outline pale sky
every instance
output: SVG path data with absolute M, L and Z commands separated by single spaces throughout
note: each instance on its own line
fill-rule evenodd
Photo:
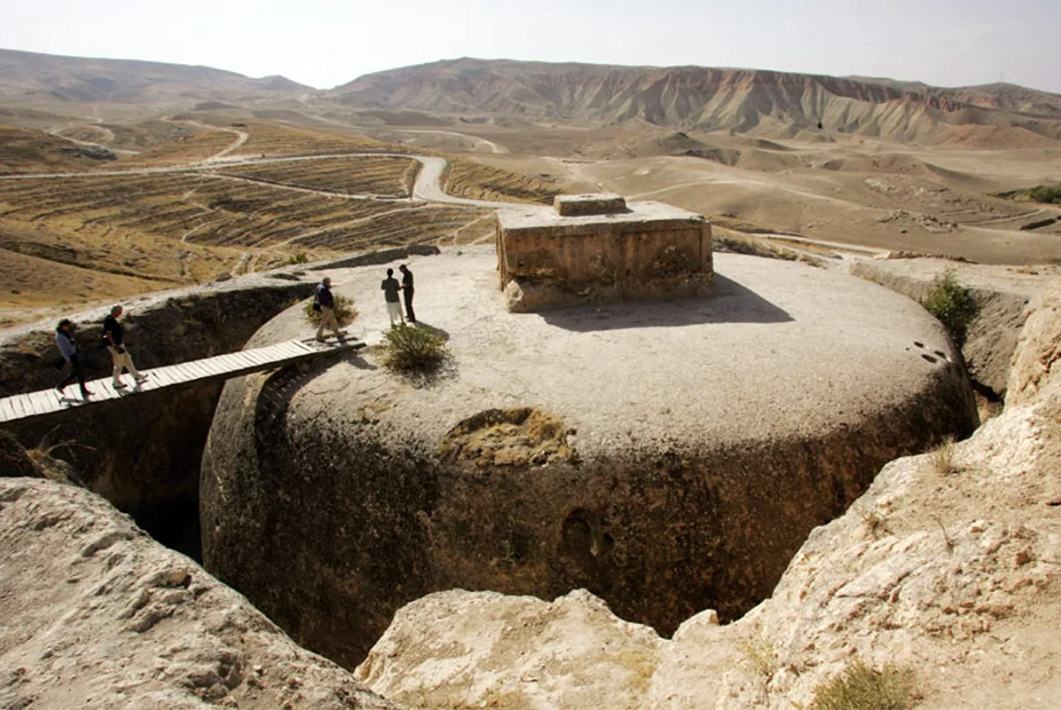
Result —
M 0 48 L 76 56 L 136 59 L 208 66 L 256 77 L 277 74 L 319 88 L 330 88 L 371 72 L 462 56 L 631 65 L 741 67 L 836 75 L 881 76 L 942 86 L 975 85 L 1002 80 L 1061 94 L 1061 0 L 571 0 L 528 0 L 522 2 L 479 0 L 189 0 L 0 0 Z

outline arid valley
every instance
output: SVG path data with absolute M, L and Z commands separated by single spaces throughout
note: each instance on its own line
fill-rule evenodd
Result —
M 951 89 L 889 79 L 693 67 L 634 67 L 461 58 L 373 73 L 328 90 L 203 67 L 0 51 L 0 398 L 54 390 L 57 320 L 73 318 L 99 402 L 72 404 L 52 420 L 35 411 L 0 433 L 0 708 L 128 707 L 365 708 L 1061 708 L 1061 103 L 1061 96 L 1005 83 Z M 586 234 L 591 217 L 620 233 L 616 211 L 564 223 L 558 201 L 590 192 L 625 198 L 624 214 L 646 201 L 707 237 L 695 269 L 674 262 L 676 247 L 624 256 L 645 273 L 694 280 L 696 296 L 640 302 L 615 295 L 623 267 L 591 258 L 592 286 L 566 280 L 575 246 L 541 247 L 524 292 L 552 278 L 576 306 L 518 312 L 503 276 L 505 214 L 553 219 L 558 245 Z M 160 375 L 128 394 L 105 389 L 111 359 L 98 343 L 99 322 L 113 303 L 127 304 L 130 347 L 145 372 L 301 341 L 318 358 L 165 389 Z M 333 354 L 314 341 L 310 305 L 325 276 L 351 311 Z M 388 329 L 379 280 L 402 264 L 416 272 L 417 319 Z M 424 333 L 445 354 L 430 375 L 402 376 L 393 369 L 393 333 Z M 960 327 L 933 298 L 967 299 Z

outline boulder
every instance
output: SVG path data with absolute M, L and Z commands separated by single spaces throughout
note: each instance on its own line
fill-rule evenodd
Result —
M 723 622 L 737 618 L 767 596 L 809 531 L 844 511 L 887 460 L 972 431 L 977 420 L 968 381 L 939 324 L 910 300 L 862 280 L 797 264 L 719 254 L 716 296 L 668 303 L 638 303 L 520 315 L 508 313 L 496 290 L 493 253 L 466 247 L 416 265 L 419 325 L 447 336 L 451 364 L 427 382 L 391 374 L 377 345 L 328 367 L 258 374 L 226 384 L 204 455 L 201 494 L 205 566 L 244 593 L 298 641 L 349 667 L 356 667 L 402 605 L 429 593 L 457 588 L 554 598 L 584 587 L 622 617 L 668 634 L 704 607 L 715 608 Z M 352 297 L 360 314 L 349 334 L 375 343 L 386 320 L 379 290 L 382 268 L 332 273 L 337 293 Z M 301 313 L 292 309 L 263 327 L 253 345 L 286 339 L 301 325 Z
M 399 707 L 371 693 L 340 667 L 299 647 L 242 596 L 219 583 L 188 558 L 158 545 L 105 500 L 84 489 L 39 479 L 2 478 L 0 488 L 0 708 L 173 708 L 186 709 L 214 707 L 266 708 L 393 709 Z
M 515 631 L 551 629 L 556 609 L 532 599 L 452 592 L 445 595 L 445 614 L 430 618 L 431 596 L 402 609 L 358 672 L 374 688 L 399 693 L 422 686 L 431 698 L 443 698 L 444 687 L 461 688 L 459 698 L 486 698 L 518 688 L 523 707 L 631 707 L 682 710 L 809 707 L 824 685 L 858 665 L 912 679 L 906 701 L 928 710 L 990 707 L 1051 709 L 1061 695 L 1061 680 L 1055 660 L 1061 649 L 1055 626 L 1061 615 L 1061 479 L 1061 390 L 1051 384 L 1025 405 L 1011 397 L 1004 412 L 981 427 L 969 440 L 889 463 L 843 516 L 814 530 L 797 552 L 770 597 L 734 623 L 720 627 L 715 612 L 706 610 L 685 621 L 671 638 L 605 636 L 619 622 L 600 610 L 600 600 L 574 594 L 563 600 L 566 616 L 592 618 L 600 643 L 578 644 L 586 632 L 557 629 L 529 644 Z M 1030 363 L 1029 372 L 1043 373 L 1041 353 L 1057 343 L 1057 293 L 1037 299 L 1021 335 L 1016 362 Z M 586 681 L 602 702 L 586 699 L 587 688 L 571 680 L 598 663 L 605 638 L 607 652 L 618 659 L 629 649 L 652 674 L 647 692 L 605 681 Z M 456 652 L 474 647 L 485 636 L 492 638 L 488 653 Z M 528 668 L 542 668 L 531 683 L 524 679 Z M 501 631 L 514 627 L 511 644 Z M 475 661 L 459 668 L 462 655 Z

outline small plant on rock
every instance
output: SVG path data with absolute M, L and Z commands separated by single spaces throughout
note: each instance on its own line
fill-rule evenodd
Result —
M 866 531 L 874 540 L 889 532 L 886 520 L 874 507 L 867 510 L 861 508 L 858 511 Z
M 450 358 L 444 336 L 426 328 L 403 324 L 392 328 L 384 334 L 383 342 L 384 354 L 383 365 L 394 372 L 405 374 L 433 374 Z
M 954 463 L 953 459 L 954 453 L 954 442 L 953 438 L 948 436 L 942 441 L 940 445 L 931 452 L 931 460 L 933 468 L 938 475 L 947 475 L 955 473 L 959 470 Z
M 807 710 L 908 710 L 913 707 L 915 698 L 913 672 L 888 663 L 880 670 L 874 669 L 859 658 L 839 675 L 821 684 L 816 688 L 814 699 Z
M 942 275 L 936 277 L 932 291 L 922 302 L 923 306 L 943 324 L 958 348 L 964 346 L 969 326 L 978 313 L 979 307 L 968 288 L 962 286 L 953 270 L 948 270 Z
M 767 681 L 777 672 L 779 666 L 774 647 L 763 637 L 744 638 L 738 642 L 738 648 L 753 671 Z
M 343 295 L 333 294 L 335 315 L 340 327 L 344 327 L 354 321 L 358 314 L 352 299 Z M 321 313 L 313 309 L 314 301 L 311 300 L 304 305 L 303 310 L 304 317 L 314 326 L 319 325 L 321 318 Z

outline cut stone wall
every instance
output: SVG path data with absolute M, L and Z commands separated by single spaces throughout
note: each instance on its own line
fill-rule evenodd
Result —
M 509 311 L 522 312 L 576 305 L 625 301 L 668 300 L 702 295 L 709 290 L 713 274 L 710 224 L 700 215 L 659 203 L 639 202 L 621 207 L 622 199 L 615 196 L 569 196 L 557 200 L 556 211 L 537 209 L 505 211 L 499 214 L 496 240 L 501 289 L 505 292 Z

